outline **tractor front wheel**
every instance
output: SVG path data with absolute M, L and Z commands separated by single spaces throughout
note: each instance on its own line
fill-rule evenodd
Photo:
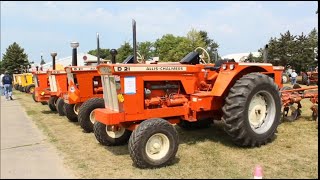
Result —
M 137 167 L 142 168 L 155 168 L 165 166 L 172 162 L 177 152 L 179 143 L 179 139 L 178 134 L 175 128 L 167 121 L 163 119 L 159 118 L 153 118 L 144 121 L 140 123 L 138 127 L 134 130 L 130 137 L 128 147 L 130 156 Z
M 36 100 L 35 93 L 36 92 L 33 92 L 32 95 L 33 100 L 36 102 L 39 102 Z
M 112 130 L 112 126 L 108 126 L 100 122 L 96 121 L 95 122 L 93 128 L 94 133 L 96 138 L 100 144 L 107 146 L 112 146 L 121 145 L 127 143 L 128 140 L 132 132 L 120 126 L 116 127 L 117 129 Z
M 93 131 L 93 126 L 95 122 L 95 120 L 93 110 L 95 110 L 97 108 L 103 108 L 105 107 L 103 98 L 91 98 L 83 103 L 79 109 L 78 120 L 80 125 L 85 131 L 89 133 Z
M 33 93 L 35 89 L 35 85 L 33 84 L 32 84 L 26 87 L 26 93 L 31 93 L 32 94 Z
M 51 96 L 49 99 L 48 105 L 51 110 L 53 111 L 57 111 L 56 106 L 56 102 L 58 98 L 55 96 Z
M 59 97 L 56 103 L 56 108 L 59 115 L 59 116 L 63 116 L 65 115 L 64 111 L 65 113 L 64 108 L 64 104 L 65 104 L 63 99 L 60 97 Z
M 65 114 L 68 119 L 73 122 L 77 122 L 78 120 L 78 116 L 79 106 L 81 106 L 81 104 L 69 104 L 65 103 L 64 106 L 65 110 Z
M 273 140 L 278 126 L 280 122 L 281 112 L 281 104 L 280 93 L 278 87 L 274 82 L 273 79 L 266 75 L 258 73 L 250 73 L 237 80 L 233 87 L 230 90 L 223 107 L 223 115 L 222 120 L 225 124 L 224 130 L 230 135 L 235 143 L 240 146 L 250 146 L 254 147 L 263 145 Z

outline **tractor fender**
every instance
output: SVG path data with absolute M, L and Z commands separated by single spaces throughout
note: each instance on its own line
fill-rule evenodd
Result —
M 215 82 L 211 92 L 213 96 L 221 97 L 225 93 L 227 93 L 229 89 L 233 86 L 238 79 L 240 79 L 243 75 L 248 74 L 254 72 L 263 72 L 263 73 L 268 75 L 269 76 L 274 77 L 274 73 L 273 68 L 272 66 L 239 66 L 232 70 L 223 70 L 221 69 Z

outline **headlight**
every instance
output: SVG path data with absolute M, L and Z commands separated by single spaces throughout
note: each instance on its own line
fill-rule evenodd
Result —
M 75 87 L 71 86 L 70 89 L 70 90 L 72 93 L 75 92 Z
M 226 70 L 227 69 L 227 65 L 225 64 L 223 64 L 222 67 L 223 70 Z
M 230 70 L 233 70 L 235 68 L 235 64 L 230 64 Z

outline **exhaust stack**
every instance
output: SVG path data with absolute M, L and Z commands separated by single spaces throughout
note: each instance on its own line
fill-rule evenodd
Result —
M 51 54 L 52 58 L 52 69 L 55 70 L 56 69 L 55 58 L 57 55 L 57 53 L 56 52 L 52 52 Z
M 73 48 L 72 53 L 72 66 L 77 66 L 77 48 L 79 45 L 79 43 L 77 42 L 71 42 L 71 47 Z
M 263 52 L 263 62 L 266 63 L 267 63 L 268 59 L 267 61 L 268 55 L 268 44 L 266 44 Z
M 133 48 L 134 58 L 133 63 L 136 64 L 137 64 L 137 56 L 136 41 L 136 22 L 133 18 L 132 22 L 133 34 Z
M 111 60 L 112 64 L 116 64 L 116 60 L 117 50 L 115 49 L 111 49 L 110 51 L 111 57 L 112 55 Z
M 99 40 L 99 35 L 97 32 L 97 65 L 101 64 L 100 63 L 100 53 Z

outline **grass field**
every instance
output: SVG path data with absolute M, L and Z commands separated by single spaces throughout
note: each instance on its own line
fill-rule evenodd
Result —
M 223 130 L 219 123 L 205 130 L 185 131 L 176 126 L 179 135 L 180 143 L 174 164 L 167 167 L 156 169 L 149 169 L 145 170 L 136 168 L 132 164 L 127 145 L 112 147 L 106 147 L 99 144 L 96 139 L 93 133 L 84 133 L 79 125 L 68 121 L 66 117 L 60 116 L 55 112 L 50 111 L 48 105 L 42 105 L 33 101 L 31 95 L 14 91 L 14 97 L 19 100 L 27 113 L 53 144 L 58 148 L 60 153 L 64 158 L 66 163 L 75 173 L 80 178 L 198 178 L 253 178 L 253 172 L 255 165 L 260 164 L 263 168 L 263 178 L 318 178 L 318 130 L 316 127 L 316 122 L 311 120 L 311 102 L 307 99 L 302 100 L 302 115 L 296 122 L 284 122 L 279 125 L 276 139 L 273 142 L 259 148 L 241 148 L 234 145 L 229 137 Z

